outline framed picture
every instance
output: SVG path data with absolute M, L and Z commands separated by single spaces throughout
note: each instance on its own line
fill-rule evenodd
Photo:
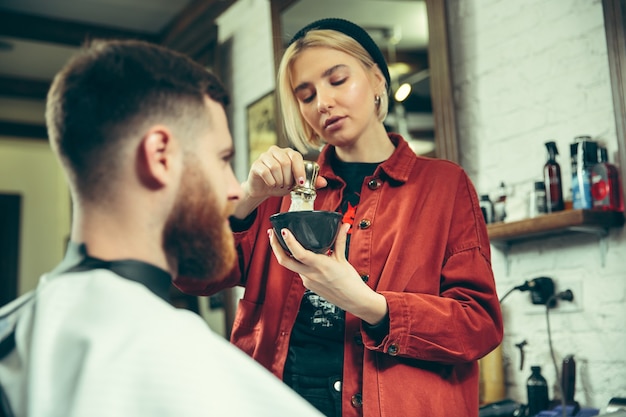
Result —
M 277 144 L 277 135 L 275 115 L 275 105 L 274 92 L 273 90 L 252 103 L 247 108 L 247 124 L 249 152 L 248 157 L 248 162 L 249 168 L 259 155 L 267 150 L 272 145 Z

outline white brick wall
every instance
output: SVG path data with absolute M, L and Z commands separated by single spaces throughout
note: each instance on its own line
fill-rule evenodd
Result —
M 495 195 L 499 182 L 504 180 L 510 191 L 508 210 L 511 220 L 526 217 L 526 197 L 533 181 L 541 178 L 546 155 L 544 143 L 549 140 L 557 141 L 565 191 L 570 187 L 569 145 L 575 136 L 588 134 L 606 144 L 613 163 L 617 144 L 601 1 L 595 0 L 526 0 L 522 2 L 490 0 L 449 0 L 449 22 L 455 97 L 457 108 L 462 164 L 468 171 L 480 193 Z M 607 247 L 604 267 L 601 261 L 601 240 L 594 236 L 557 237 L 513 246 L 507 255 L 493 246 L 493 265 L 500 296 L 513 287 L 538 276 L 553 277 L 558 289 L 575 288 L 575 312 L 553 311 L 550 315 L 553 344 L 559 368 L 564 355 L 574 354 L 577 364 L 576 398 L 582 405 L 603 409 L 612 397 L 626 395 L 626 231 L 613 230 L 604 242 Z M 548 346 L 545 307 L 531 305 L 529 293 L 512 293 L 504 302 L 505 332 L 503 347 L 508 397 L 526 403 L 525 381 L 530 374 L 530 365 L 539 365 L 551 388 L 556 380 Z M 514 344 L 527 340 L 525 368 L 520 371 L 519 351 Z
M 231 116 L 230 123 L 235 149 L 234 170 L 240 182 L 247 178 L 249 170 L 247 124 L 246 107 L 275 88 L 275 75 L 270 6 L 268 0 L 239 0 L 217 19 L 219 30 L 219 40 L 221 44 L 227 43 L 231 45 L 232 49 L 229 55 L 231 62 L 226 63 L 226 67 L 231 69 L 228 77 L 232 86 L 230 112 Z M 243 296 L 243 289 L 239 288 L 237 292 L 237 298 Z
M 232 47 L 232 61 L 228 66 L 232 68 L 231 79 L 233 89 L 231 106 L 233 110 L 231 125 L 236 151 L 235 170 L 239 179 L 244 180 L 248 173 L 248 157 L 246 107 L 253 102 L 275 88 L 275 73 L 274 68 L 270 8 L 268 0 L 239 0 L 223 14 L 218 20 L 220 44 L 230 40 Z

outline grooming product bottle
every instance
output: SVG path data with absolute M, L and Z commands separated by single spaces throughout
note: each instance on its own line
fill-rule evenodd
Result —
M 503 222 L 506 217 L 506 202 L 507 194 L 505 184 L 504 182 L 501 182 L 498 191 L 498 197 L 494 203 L 494 222 Z
M 591 140 L 591 136 L 577 136 L 573 144 L 570 145 L 570 149 L 572 170 L 572 197 L 574 209 L 589 209 L 593 207 L 591 192 L 591 171 L 593 167 L 597 162 L 597 143 Z
M 624 206 L 619 172 L 616 166 L 608 162 L 607 149 L 599 146 L 598 151 L 599 162 L 593 166 L 591 173 L 591 191 L 593 204 L 593 208 L 605 210 L 624 211 Z
M 573 355 L 568 355 L 563 359 L 562 366 L 562 379 L 561 384 L 563 397 L 567 405 L 571 405 L 575 404 L 574 398 L 576 381 L 576 364 Z
M 308 161 L 304 161 L 305 175 L 305 179 L 304 184 L 295 186 L 291 192 L 291 203 L 289 211 L 312 211 L 314 208 L 314 203 L 316 196 L 315 182 L 319 172 L 319 166 L 316 162 Z
M 494 219 L 494 208 L 488 194 L 484 194 L 480 196 L 479 204 L 486 224 L 493 223 Z
M 535 181 L 532 189 L 529 196 L 529 217 L 533 218 L 546 213 L 547 211 L 547 201 L 545 185 L 544 181 Z
M 540 412 L 548 409 L 549 405 L 548 385 L 546 379 L 541 375 L 541 366 L 531 366 L 531 374 L 527 381 L 528 409 L 528 416 L 534 416 Z
M 564 201 L 562 187 L 561 169 L 560 166 L 556 160 L 556 155 L 558 155 L 558 150 L 555 141 L 550 141 L 545 143 L 548 154 L 548 159 L 544 166 L 544 181 L 545 185 L 546 207 L 548 213 L 560 211 L 564 210 Z

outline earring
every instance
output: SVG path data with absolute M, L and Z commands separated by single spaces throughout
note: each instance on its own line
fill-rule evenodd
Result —
M 375 95 L 375 103 L 376 107 L 379 107 L 381 103 L 381 97 L 379 95 Z

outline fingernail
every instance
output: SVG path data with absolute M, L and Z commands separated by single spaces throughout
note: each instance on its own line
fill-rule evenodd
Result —
M 272 233 L 272 230 L 271 229 L 267 229 L 267 233 L 268 237 L 271 237 Z
M 281 233 L 283 237 L 287 236 L 287 232 L 284 228 L 282 231 L 281 229 Z
M 299 185 L 304 185 L 305 181 L 306 180 L 302 177 L 299 177 L 298 180 Z

